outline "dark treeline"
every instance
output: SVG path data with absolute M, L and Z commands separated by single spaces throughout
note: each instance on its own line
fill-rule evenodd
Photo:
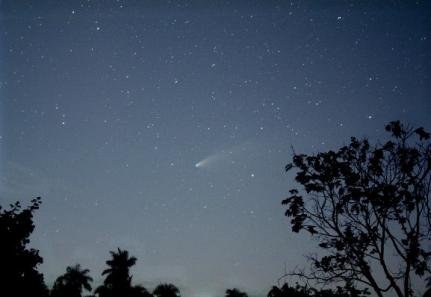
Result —
M 39 255 L 39 251 L 28 247 L 30 236 L 35 227 L 33 220 L 34 212 L 41 206 L 41 198 L 32 199 L 30 206 L 23 208 L 19 202 L 10 205 L 8 209 L 0 208 L 0 296 L 11 297 L 22 297 L 26 296 L 37 297 L 79 297 L 83 296 L 112 297 L 180 297 L 180 289 L 171 283 L 163 283 L 150 290 L 139 284 L 133 284 L 130 268 L 136 264 L 137 259 L 129 254 L 127 250 L 118 249 L 110 252 L 110 257 L 106 262 L 106 268 L 102 273 L 104 280 L 100 286 L 93 288 L 92 284 L 93 279 L 90 275 L 90 271 L 78 264 L 67 267 L 65 273 L 58 277 L 51 288 L 47 287 L 43 276 L 38 270 L 38 266 L 43 262 L 43 258 Z M 268 297 L 353 297 L 360 296 L 359 291 L 337 288 L 337 290 L 318 290 L 305 286 L 299 286 L 291 287 L 285 284 L 280 287 L 274 286 L 268 293 Z M 247 293 L 235 288 L 225 290 L 225 297 L 248 297 Z
M 414 129 L 397 121 L 389 123 L 385 128 L 390 135 L 390 140 L 373 145 L 366 139 L 351 138 L 350 144 L 343 146 L 337 150 L 320 153 L 314 155 L 294 154 L 292 162 L 286 165 L 286 171 L 295 171 L 295 180 L 300 187 L 291 189 L 288 197 L 281 202 L 286 208 L 285 214 L 290 220 L 291 229 L 293 233 L 305 232 L 318 241 L 318 248 L 324 252 L 308 257 L 311 268 L 287 273 L 279 279 L 299 279 L 307 284 L 275 286 L 267 293 L 267 297 L 359 297 L 368 295 L 406 297 L 418 296 L 413 279 L 427 279 L 427 289 L 423 296 L 431 297 L 431 245 L 431 135 L 421 127 Z M 30 236 L 34 229 L 33 214 L 40 207 L 41 199 L 36 197 L 25 209 L 18 202 L 5 209 L 0 207 L 0 296 L 11 297 L 77 297 L 86 296 L 109 297 L 180 297 L 180 290 L 173 284 L 163 283 L 150 290 L 133 281 L 130 269 L 138 260 L 122 248 L 110 252 L 110 256 L 102 273 L 103 284 L 93 288 L 93 280 L 88 269 L 77 264 L 67 267 L 65 273 L 57 278 L 51 289 L 46 286 L 43 275 L 38 271 L 38 267 L 43 261 L 39 251 L 28 247 Z M 246 293 L 234 288 L 225 291 L 225 297 L 247 297 Z M 318 288 L 310 287 L 308 283 L 323 285 Z

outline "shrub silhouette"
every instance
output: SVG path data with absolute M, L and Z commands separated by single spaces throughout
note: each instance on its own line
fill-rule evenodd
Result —
M 415 275 L 421 277 L 430 270 L 431 247 L 428 243 L 431 232 L 430 197 L 431 171 L 431 151 L 430 134 L 422 128 L 413 129 L 398 122 L 391 122 L 385 128 L 391 135 L 391 139 L 382 144 L 371 146 L 367 139 L 360 140 L 352 138 L 350 144 L 342 147 L 337 151 L 330 151 L 310 156 L 302 154 L 294 154 L 293 163 L 286 166 L 286 171 L 296 169 L 296 180 L 303 188 L 303 192 L 307 199 L 296 189 L 290 190 L 290 196 L 281 202 L 287 206 L 286 214 L 291 220 L 291 227 L 293 232 L 305 231 L 319 240 L 319 247 L 325 251 L 319 256 L 311 256 L 311 273 L 295 272 L 291 273 L 320 282 L 345 283 L 350 284 L 359 283 L 367 285 L 380 297 L 386 292 L 398 297 L 408 297 L 413 296 L 411 277 Z M 382 273 L 378 276 L 373 268 L 377 267 Z M 394 267 L 393 262 L 394 256 L 399 265 Z
M 152 294 L 144 287 L 140 285 L 134 285 L 136 286 L 132 286 L 132 287 L 130 290 L 131 293 L 130 294 L 131 297 L 153 297 L 153 294 Z
M 320 290 L 310 287 L 306 286 L 302 286 L 297 283 L 295 287 L 291 287 L 286 283 L 280 288 L 274 285 L 270 290 L 267 295 L 267 297 L 359 297 L 363 296 L 368 295 L 368 293 L 357 290 L 350 286 L 342 287 L 338 287 L 335 289 L 324 289 Z
M 53 288 L 51 292 L 51 297 L 82 297 L 82 293 L 84 289 L 88 291 L 92 290 L 90 283 L 94 280 L 88 275 L 89 271 L 88 269 L 81 270 L 80 264 L 78 264 L 72 267 L 67 267 L 66 273 L 56 279 Z
M 292 287 L 291 287 L 286 283 L 280 288 L 276 286 L 273 286 L 269 292 L 268 291 L 267 297 L 307 297 L 311 296 L 309 291 L 310 290 L 305 287 L 301 287 L 297 286 L 296 288 Z
M 243 292 L 236 288 L 232 288 L 234 289 L 227 289 L 225 293 L 225 297 L 248 297 L 247 293 Z
M 33 218 L 34 211 L 38 209 L 41 203 L 40 197 L 31 200 L 31 205 L 23 209 L 18 201 L 11 205 L 9 211 L 0 207 L 0 296 L 26 296 L 43 297 L 48 296 L 48 290 L 44 282 L 43 275 L 37 271 L 37 266 L 43 262 L 38 250 L 26 248 L 29 242 L 29 238 L 34 229 Z
M 154 296 L 159 297 L 180 297 L 180 291 L 175 285 L 171 284 L 160 284 L 154 289 L 153 294 Z

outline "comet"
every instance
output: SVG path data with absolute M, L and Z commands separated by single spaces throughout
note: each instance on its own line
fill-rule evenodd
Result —
M 220 157 L 216 154 L 205 158 L 195 164 L 195 167 L 198 168 L 202 168 L 207 166 L 212 162 L 219 158 Z
M 256 146 L 254 142 L 250 141 L 246 141 L 234 146 L 232 146 L 226 149 L 222 149 L 202 159 L 193 165 L 198 169 L 206 168 L 213 165 L 217 163 L 221 163 L 230 164 L 234 163 L 234 159 L 239 158 L 244 152 L 249 151 L 255 150 Z
M 206 164 L 205 160 L 206 162 L 206 159 L 204 159 L 200 161 L 195 164 L 195 167 L 198 168 L 202 167 Z
M 230 149 L 231 150 L 222 150 L 211 155 L 210 155 L 196 163 L 195 166 L 197 168 L 204 168 L 209 166 L 219 161 L 225 161 L 230 158 L 231 158 L 234 153 L 234 150 Z

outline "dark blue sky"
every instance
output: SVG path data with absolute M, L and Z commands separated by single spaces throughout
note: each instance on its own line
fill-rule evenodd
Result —
M 160 281 L 171 281 L 180 286 L 187 296 L 213 297 L 221 295 L 225 288 L 236 286 L 253 293 L 265 292 L 283 272 L 285 261 L 288 269 L 304 265 L 304 256 L 315 245 L 308 238 L 292 234 L 280 203 L 294 183 L 282 170 L 294 151 L 308 153 L 331 149 L 349 141 L 350 136 L 384 138 L 383 126 L 389 121 L 397 119 L 431 128 L 430 71 L 431 62 L 430 7 L 425 0 L 412 5 L 403 1 L 293 1 L 35 1 L 0 1 L 0 154 L 0 204 L 19 199 L 25 201 L 35 196 L 44 197 L 32 243 L 45 259 L 41 268 L 49 284 L 70 265 L 78 262 L 89 269 L 98 283 L 110 249 L 125 248 L 138 258 L 133 279 L 150 287 Z

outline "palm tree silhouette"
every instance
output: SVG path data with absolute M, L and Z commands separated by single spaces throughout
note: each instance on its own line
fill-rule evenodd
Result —
M 129 274 L 129 270 L 132 266 L 136 264 L 137 259 L 134 257 L 129 257 L 129 254 L 127 250 L 122 250 L 118 248 L 118 252 L 110 251 L 112 258 L 111 260 L 106 261 L 106 263 L 110 268 L 104 270 L 102 275 L 107 275 L 106 280 L 107 283 L 115 286 L 122 287 L 130 287 L 131 281 L 131 277 Z
M 70 266 L 66 268 L 66 273 L 57 278 L 55 282 L 51 295 L 53 297 L 82 297 L 82 293 L 84 289 L 88 291 L 93 290 L 90 284 L 93 280 L 88 274 L 90 270 L 86 269 L 81 270 L 81 265 L 77 264 L 72 267 Z
M 126 250 L 122 250 L 118 248 L 117 251 L 110 251 L 111 259 L 105 262 L 109 267 L 103 271 L 101 275 L 106 275 L 104 282 L 104 284 L 98 287 L 95 292 L 100 297 L 150 297 L 151 295 L 143 286 L 132 286 L 132 277 L 129 272 L 131 267 L 136 264 L 137 259 L 133 256 L 129 256 L 129 252 Z
M 171 284 L 160 284 L 154 289 L 153 294 L 157 297 L 180 297 L 180 292 L 178 288 L 175 285 Z
M 225 297 L 248 297 L 247 293 L 241 291 L 235 288 L 231 289 L 227 289 L 225 295 Z

